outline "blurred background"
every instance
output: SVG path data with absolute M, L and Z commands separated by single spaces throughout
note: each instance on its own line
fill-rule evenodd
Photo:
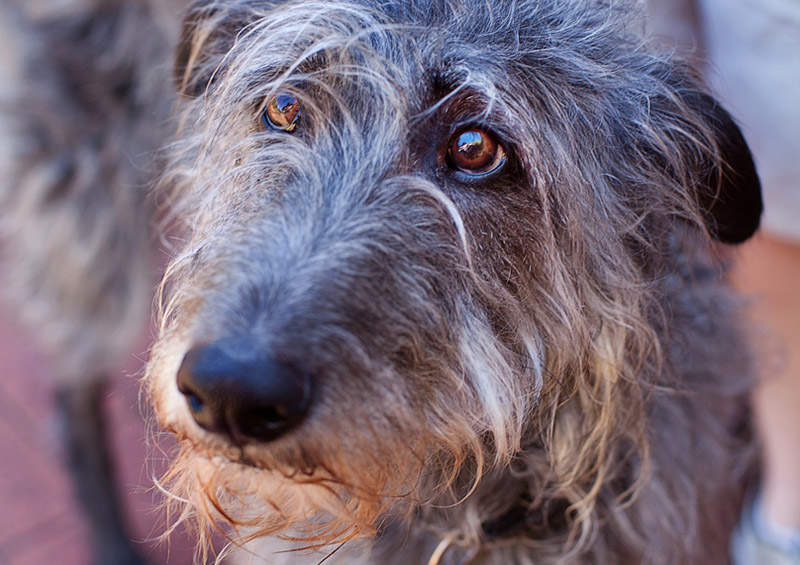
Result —
M 60 424 L 53 411 L 48 362 L 36 349 L 34 335 L 26 332 L 6 308 L 0 310 L 0 565 L 86 565 L 90 562 L 86 531 L 63 466 L 58 437 Z M 156 565 L 187 565 L 192 562 L 193 545 L 182 529 L 173 535 L 168 545 L 153 540 L 166 529 L 165 514 L 158 508 L 163 496 L 154 490 L 152 477 L 158 477 L 166 468 L 166 455 L 174 444 L 166 437 L 147 437 L 143 416 L 145 409 L 140 406 L 138 379 L 144 357 L 144 353 L 132 357 L 117 373 L 105 395 L 105 401 L 110 420 L 108 431 L 118 474 L 118 485 L 124 500 L 126 515 L 136 546 Z M 137 351 L 146 351 L 143 344 Z
M 753 513 L 756 534 L 781 548 L 782 555 L 774 558 L 748 556 L 742 563 L 800 565 L 800 0 L 649 0 L 650 30 L 660 38 L 662 47 L 686 56 L 701 71 L 709 87 L 738 122 L 752 151 L 762 183 L 765 209 L 760 232 L 734 252 L 737 264 L 732 279 L 748 300 L 751 336 L 759 353 L 759 382 L 753 396 L 754 417 L 762 444 L 762 471 L 759 501 Z
M 21 327 L 7 309 L 0 309 L 0 565 L 87 565 L 90 561 L 87 533 L 65 472 L 58 437 L 60 424 L 53 410 L 47 360 L 36 350 L 34 337 Z M 165 514 L 159 507 L 163 497 L 154 490 L 152 477 L 158 477 L 166 468 L 166 459 L 161 450 L 169 451 L 174 443 L 162 436 L 158 444 L 146 433 L 139 393 L 138 381 L 143 354 L 131 356 L 129 363 L 120 368 L 105 395 L 105 402 L 110 419 L 108 432 L 118 473 L 118 486 L 125 501 L 126 517 L 136 546 L 156 565 L 187 565 L 192 563 L 193 544 L 181 529 L 172 536 L 169 545 L 153 540 L 166 529 Z M 137 351 L 146 351 L 143 344 Z

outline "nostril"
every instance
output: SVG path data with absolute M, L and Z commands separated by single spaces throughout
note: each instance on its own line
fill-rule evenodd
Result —
M 192 348 L 188 351 L 178 372 L 177 381 L 179 391 L 184 395 L 191 414 L 196 423 L 207 430 L 227 434 L 236 444 L 251 440 L 268 441 L 274 439 L 300 423 L 307 413 L 311 395 L 311 377 L 290 365 L 278 362 L 262 354 L 245 339 L 230 339 Z
M 188 393 L 184 392 L 191 410 L 195 413 L 200 412 L 203 408 L 205 404 L 198 396 L 192 393 Z
M 278 405 L 265 406 L 252 409 L 242 414 L 239 419 L 239 427 L 248 435 L 252 437 L 266 437 L 280 431 L 291 419 L 291 415 L 286 407 Z
M 182 364 L 178 374 L 178 390 L 184 395 L 192 417 L 198 425 L 210 431 L 217 432 L 223 432 L 225 427 L 224 419 L 219 408 L 213 401 L 213 396 L 208 399 L 212 402 L 208 402 L 202 397 L 203 393 L 192 372 L 194 365 L 191 358 L 188 354 Z M 209 395 L 212 391 L 207 390 L 204 394 Z

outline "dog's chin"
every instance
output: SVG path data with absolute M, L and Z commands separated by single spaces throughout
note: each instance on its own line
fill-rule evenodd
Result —
M 194 522 L 203 544 L 208 533 L 218 530 L 221 525 L 237 543 L 264 536 L 285 535 L 313 546 L 324 546 L 374 534 L 378 523 L 392 505 L 390 498 L 356 493 L 322 465 L 300 467 L 277 459 L 261 446 L 250 446 L 222 449 L 215 443 L 197 443 L 186 437 L 181 443 L 181 451 L 161 485 L 172 495 L 170 503 L 184 519 Z
M 385 451 L 380 458 L 370 455 L 371 447 L 321 450 L 319 444 L 313 442 L 313 434 L 301 427 L 274 441 L 233 445 L 224 435 L 209 433 L 198 426 L 187 416 L 175 417 L 173 430 L 179 439 L 180 452 L 160 485 L 172 495 L 170 505 L 183 519 L 194 523 L 196 531 L 210 533 L 223 528 L 233 539 L 243 542 L 255 537 L 280 535 L 300 540 L 310 546 L 325 546 L 353 539 L 375 535 L 379 525 L 389 517 L 408 516 L 420 500 L 419 479 L 423 474 L 423 460 L 395 448 L 391 461 Z M 201 544 L 208 542 L 201 534 Z

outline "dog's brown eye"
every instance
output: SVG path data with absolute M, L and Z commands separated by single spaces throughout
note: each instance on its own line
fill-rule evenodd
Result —
M 502 147 L 490 133 L 477 128 L 462 131 L 452 138 L 448 150 L 448 162 L 455 169 L 472 177 L 482 177 L 498 171 L 505 163 L 505 152 Z
M 295 130 L 298 121 L 302 114 L 300 102 L 293 94 L 282 92 L 270 98 L 266 108 L 262 116 L 265 125 L 275 130 L 283 131 L 291 133 Z

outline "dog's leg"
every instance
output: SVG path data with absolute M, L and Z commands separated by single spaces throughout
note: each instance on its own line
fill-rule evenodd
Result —
M 60 419 L 63 449 L 77 499 L 89 524 L 94 561 L 98 565 L 141 565 L 145 563 L 127 538 L 118 494 L 115 489 L 115 470 L 109 450 L 103 399 L 107 379 L 99 379 L 89 384 L 61 385 L 55 390 L 55 403 Z

